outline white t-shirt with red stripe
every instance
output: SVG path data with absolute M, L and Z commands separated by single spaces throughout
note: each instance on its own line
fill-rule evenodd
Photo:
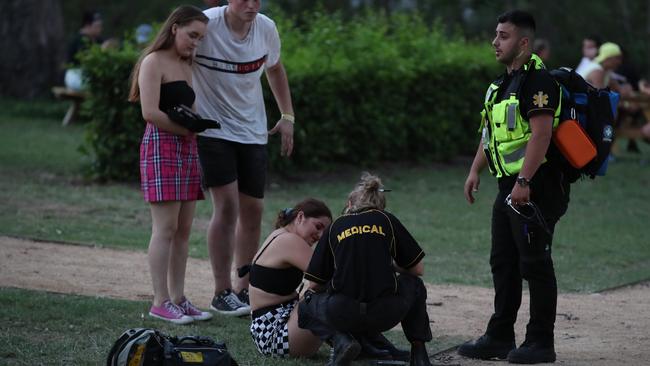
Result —
M 201 136 L 214 137 L 246 144 L 267 144 L 267 121 L 260 78 L 265 68 L 276 65 L 280 58 L 280 38 L 274 22 L 263 14 L 257 14 L 245 39 L 238 39 L 230 30 L 226 24 L 225 15 L 226 6 L 209 8 L 203 12 L 209 19 L 205 37 L 197 49 L 193 65 L 193 87 L 195 91 L 197 112 L 202 116 L 221 122 L 222 128 L 205 130 Z

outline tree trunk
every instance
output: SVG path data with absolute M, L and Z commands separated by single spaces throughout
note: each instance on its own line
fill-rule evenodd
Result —
M 62 83 L 62 67 L 64 60 L 65 47 L 63 33 L 63 21 L 61 8 L 58 0 L 0 0 L 0 49 L 2 53 L 0 65 L 0 95 L 21 98 L 32 98 L 48 94 L 51 86 Z

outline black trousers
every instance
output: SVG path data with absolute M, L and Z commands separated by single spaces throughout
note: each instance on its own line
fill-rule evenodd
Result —
M 300 328 L 307 329 L 324 340 L 328 340 L 339 331 L 352 334 L 377 334 L 388 330 L 401 323 L 406 338 L 410 341 L 430 341 L 432 337 L 426 306 L 426 289 L 423 282 L 419 277 L 408 274 L 401 274 L 397 276 L 398 284 L 398 294 L 379 298 L 367 303 L 360 302 L 343 294 L 326 292 L 314 294 L 309 298 L 299 304 L 299 316 L 298 323 Z
M 521 302 L 522 294 L 522 279 L 527 280 L 530 294 L 530 317 L 526 333 L 526 340 L 549 345 L 553 344 L 557 299 L 557 287 L 551 252 L 554 227 L 561 216 L 566 212 L 569 198 L 569 184 L 564 181 L 560 172 L 544 163 L 532 179 L 531 190 L 531 199 L 537 206 L 546 224 L 539 220 L 530 220 L 517 213 L 504 202 L 515 184 L 515 177 L 507 177 L 499 179 L 499 191 L 492 210 L 492 244 L 490 262 L 495 291 L 494 306 L 494 313 L 489 321 L 486 333 L 494 338 L 508 341 L 514 339 L 514 325 Z M 527 214 L 531 211 L 523 209 L 519 211 Z

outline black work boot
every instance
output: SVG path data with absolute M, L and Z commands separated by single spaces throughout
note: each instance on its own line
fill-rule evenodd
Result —
M 414 341 L 411 345 L 410 359 L 409 366 L 432 366 L 429 359 L 424 342 L 418 341 Z
M 409 360 L 410 352 L 407 350 L 397 348 L 396 346 L 381 333 L 370 335 L 365 336 L 366 341 L 376 348 L 388 352 L 391 359 L 396 360 L 408 362 Z M 362 343 L 362 349 L 364 346 Z
M 365 335 L 355 335 L 355 338 L 361 346 L 361 350 L 358 358 L 373 359 L 382 360 L 391 359 L 391 353 L 386 349 L 382 347 L 378 347 L 375 343 L 370 340 L 373 338 Z
M 361 349 L 361 347 L 355 339 L 349 335 L 344 333 L 338 332 L 331 339 L 332 350 L 330 356 L 327 366 L 349 366 L 353 360 L 357 357 Z
M 510 351 L 514 350 L 516 347 L 514 340 L 510 341 L 504 341 L 495 339 L 485 334 L 476 340 L 467 342 L 460 346 L 458 350 L 458 354 L 466 357 L 486 360 L 493 359 L 506 359 Z
M 529 341 L 525 341 L 520 347 L 509 352 L 507 358 L 510 363 L 521 364 L 530 364 L 556 362 L 556 354 L 554 350 L 554 346 L 552 344 L 548 345 L 536 342 Z

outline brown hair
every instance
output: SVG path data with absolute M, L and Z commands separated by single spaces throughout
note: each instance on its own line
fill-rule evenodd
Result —
M 309 218 L 328 217 L 331 221 L 332 217 L 331 211 L 324 202 L 313 198 L 308 198 L 298 203 L 294 207 L 281 210 L 278 214 L 275 224 L 276 229 L 289 225 L 297 216 L 300 211 L 304 212 L 304 216 Z
M 348 198 L 349 206 L 345 211 L 345 213 L 351 213 L 363 211 L 369 209 L 376 209 L 383 210 L 386 205 L 386 200 L 383 191 L 383 186 L 379 177 L 366 172 L 361 175 L 361 179 L 352 192 L 349 193 Z
M 161 50 L 168 49 L 174 45 L 174 36 L 172 32 L 173 25 L 176 24 L 181 27 L 186 25 L 194 21 L 200 21 L 207 24 L 209 19 L 199 8 L 189 5 L 184 5 L 175 9 L 169 16 L 159 30 L 152 42 L 143 51 L 133 69 L 131 76 L 131 85 L 128 100 L 134 102 L 139 101 L 139 87 L 138 80 L 141 63 L 146 56 L 156 51 Z

